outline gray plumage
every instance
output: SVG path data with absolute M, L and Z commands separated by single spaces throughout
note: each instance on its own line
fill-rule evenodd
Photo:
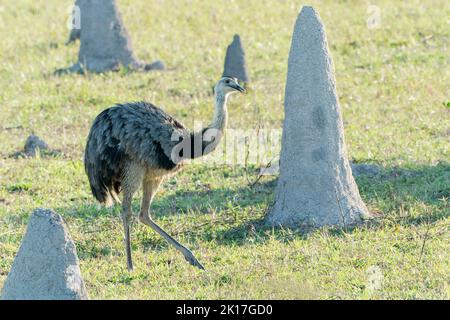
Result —
M 220 141 L 227 122 L 227 112 L 226 105 L 227 97 L 233 92 L 245 90 L 237 83 L 237 79 L 224 77 L 217 84 L 215 88 L 215 108 L 214 119 L 211 125 L 197 132 L 191 132 L 182 124 L 159 108 L 147 102 L 142 102 L 119 104 L 105 110 L 97 116 L 91 128 L 86 146 L 84 162 L 92 193 L 98 201 L 107 205 L 112 205 L 114 201 L 119 202 L 118 196 L 122 191 L 123 195 L 122 206 L 123 210 L 122 215 L 125 231 L 128 270 L 132 270 L 132 264 L 129 226 L 131 218 L 131 201 L 136 191 L 142 186 L 143 190 L 143 196 L 139 220 L 152 228 L 183 253 L 186 259 L 193 265 L 203 269 L 203 267 L 189 250 L 183 246 L 170 236 L 151 219 L 149 209 L 153 198 L 159 186 L 166 176 L 179 170 L 182 166 L 185 159 L 192 159 L 205 155 L 214 150 Z M 196 148 L 199 138 L 201 149 Z M 209 139 L 202 138 L 209 135 Z
M 128 162 L 136 162 L 140 165 L 154 170 L 160 170 L 175 171 L 181 167 L 181 163 L 176 164 L 170 159 L 172 149 L 180 141 L 172 141 L 171 138 L 176 130 L 180 136 L 186 135 L 187 130 L 183 125 L 159 108 L 149 103 L 143 102 L 120 104 L 105 110 L 97 116 L 93 124 L 89 135 L 85 153 L 85 166 L 92 192 L 96 199 L 102 203 L 108 204 L 122 189 L 122 179 Z

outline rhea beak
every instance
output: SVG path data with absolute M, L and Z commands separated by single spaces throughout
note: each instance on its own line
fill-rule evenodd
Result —
M 236 83 L 232 85 L 232 89 L 233 88 L 238 91 L 242 93 L 245 93 L 246 91 L 246 89 L 237 83 Z

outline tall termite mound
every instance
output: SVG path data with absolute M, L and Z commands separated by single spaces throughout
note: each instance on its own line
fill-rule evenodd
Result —
M 235 34 L 231 43 L 227 48 L 225 60 L 224 65 L 224 71 L 222 76 L 237 78 L 241 82 L 248 84 L 250 80 L 249 77 L 247 68 L 245 52 L 240 36 L 237 34 Z
M 85 71 L 97 73 L 109 71 L 115 71 L 119 69 L 121 65 L 134 70 L 141 70 L 145 71 L 154 70 L 164 70 L 164 64 L 160 61 L 149 64 L 140 61 L 134 54 L 132 47 L 131 40 L 119 12 L 116 0 L 77 0 L 74 7 L 73 14 L 73 19 L 80 22 L 73 26 L 69 38 L 68 43 L 80 39 L 80 47 L 78 57 L 78 62 L 66 69 L 60 69 L 56 73 L 73 72 L 83 73 Z
M 267 225 L 293 227 L 304 225 L 318 227 L 326 225 L 348 226 L 369 217 L 369 213 L 361 198 L 347 158 L 342 117 L 336 89 L 333 63 L 329 51 L 324 28 L 316 11 L 311 7 L 303 7 L 295 25 L 289 57 L 287 81 L 285 92 L 285 117 L 283 126 L 282 147 L 280 159 L 280 174 L 276 191 L 274 206 L 267 216 L 266 221 Z

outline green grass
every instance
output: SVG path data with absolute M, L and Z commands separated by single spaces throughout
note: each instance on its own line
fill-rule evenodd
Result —
M 190 126 L 194 120 L 208 120 L 212 113 L 211 87 L 221 74 L 225 49 L 235 32 L 240 34 L 246 48 L 252 82 L 250 94 L 232 99 L 230 106 L 230 128 L 251 129 L 261 124 L 271 128 L 281 128 L 284 88 L 291 31 L 303 1 L 253 0 L 249 1 L 119 0 L 120 7 L 137 55 L 147 61 L 162 59 L 173 70 L 165 73 L 109 73 L 102 75 L 52 76 L 53 70 L 75 63 L 78 46 L 63 46 L 69 32 L 65 26 L 71 1 L 4 1 L 0 5 L 0 127 L 0 288 L 10 269 L 31 212 L 37 207 L 52 208 L 63 216 L 76 243 L 82 270 L 91 298 L 157 299 L 258 298 L 385 299 L 450 298 L 449 210 L 450 184 L 449 144 L 450 110 L 449 69 L 450 9 L 446 1 L 376 1 L 381 11 L 380 29 L 370 29 L 366 26 L 368 1 L 310 1 L 319 11 L 326 28 L 331 52 L 335 63 L 337 84 L 344 118 L 349 157 L 355 161 L 373 163 L 382 167 L 382 173 L 376 177 L 360 176 L 357 180 L 361 194 L 371 211 L 378 213 L 379 218 L 369 225 L 350 230 L 322 229 L 306 234 L 291 230 L 274 230 L 261 227 L 260 222 L 272 200 L 277 177 L 265 177 L 252 187 L 257 171 L 255 167 L 192 164 L 164 184 L 153 204 L 155 219 L 168 231 L 190 247 L 208 270 L 202 273 L 188 265 L 181 256 L 152 231 L 137 223 L 133 224 L 133 249 L 136 271 L 130 275 L 126 270 L 119 209 L 105 209 L 97 206 L 90 194 L 82 163 L 83 150 L 90 123 L 101 110 L 117 102 L 148 100 L 162 107 Z M 33 132 L 44 138 L 52 148 L 61 150 L 62 155 L 30 159 L 17 159 L 9 156 L 22 148 L 26 137 Z M 376 267 L 383 276 L 381 287 L 370 290 L 369 269 Z M 135 212 L 140 207 L 136 197 Z

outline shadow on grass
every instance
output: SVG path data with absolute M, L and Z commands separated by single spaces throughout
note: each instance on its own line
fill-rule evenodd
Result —
M 325 228 L 328 234 L 334 236 L 343 236 L 356 228 L 381 229 L 387 224 L 417 225 L 434 223 L 450 216 L 450 210 L 447 205 L 450 197 L 450 165 L 446 163 L 439 163 L 434 166 L 399 167 L 381 168 L 377 175 L 359 175 L 356 179 L 361 194 L 364 200 L 371 208 L 375 208 L 377 218 L 355 227 L 346 229 L 340 228 Z M 222 228 L 213 234 L 207 234 L 208 238 L 213 238 L 217 243 L 225 245 L 240 245 L 251 241 L 257 243 L 264 242 L 273 237 L 280 241 L 288 241 L 301 238 L 305 238 L 315 229 L 292 229 L 274 228 L 265 226 L 263 220 L 263 214 L 253 218 L 249 218 L 237 225 L 233 224 L 226 228 Z M 277 178 L 259 183 L 253 187 L 247 186 L 232 192 L 242 195 L 242 200 L 238 201 L 237 205 L 243 207 L 260 204 L 258 194 L 272 194 L 277 183 Z M 188 231 L 183 235 L 193 241 L 198 236 L 198 232 Z M 204 194 L 198 193 L 198 200 L 204 200 Z M 221 202 L 213 202 L 212 205 L 220 208 Z M 263 200 L 265 205 L 270 205 L 267 197 Z M 211 198 L 220 201 L 220 196 Z M 255 201 L 245 201 L 253 197 Z M 211 191 L 222 193 L 224 190 Z M 417 206 L 422 208 L 417 210 Z
M 273 236 L 280 241 L 287 241 L 308 237 L 310 231 L 266 227 L 263 223 L 264 215 L 269 207 L 277 180 L 273 177 L 266 177 L 254 185 L 248 185 L 232 190 L 224 188 L 218 189 L 205 189 L 198 191 L 180 191 L 165 197 L 156 197 L 152 207 L 152 214 L 156 221 L 162 220 L 165 227 L 174 216 L 182 216 L 178 223 L 179 229 L 170 225 L 167 231 L 175 237 L 182 237 L 183 241 L 195 244 L 199 239 L 216 242 L 221 245 L 241 245 L 245 243 L 263 243 Z M 363 198 L 370 208 L 376 208 L 379 217 L 357 228 L 383 228 L 387 222 L 405 225 L 417 225 L 439 221 L 449 216 L 448 201 L 450 194 L 450 164 L 440 163 L 434 166 L 399 167 L 381 168 L 377 175 L 359 175 L 356 180 Z M 68 210 L 64 208 L 63 212 L 68 212 L 70 218 L 90 221 L 103 218 L 114 218 L 120 225 L 120 207 L 106 209 L 90 204 Z M 144 243 L 144 247 L 166 247 L 164 240 L 160 239 L 155 243 L 149 243 L 142 234 L 136 238 Z M 326 228 L 327 234 L 341 237 L 353 229 Z M 137 196 L 132 206 L 135 214 L 139 211 L 139 200 Z M 419 211 L 416 206 L 422 206 Z M 211 216 L 217 213 L 216 218 Z M 256 206 L 259 210 L 253 210 Z

